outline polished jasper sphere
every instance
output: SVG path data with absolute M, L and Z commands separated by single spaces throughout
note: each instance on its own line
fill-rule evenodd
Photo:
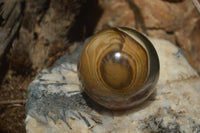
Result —
M 103 106 L 107 108 L 116 110 L 119 109 L 126 109 L 139 104 L 149 97 L 152 93 L 155 85 L 158 79 L 159 73 L 159 60 L 155 49 L 149 40 L 143 35 L 135 30 L 129 28 L 121 27 L 113 28 L 106 29 L 94 35 L 89 39 L 85 42 L 84 47 L 80 56 L 78 66 L 79 78 L 82 84 L 82 88 L 91 99 Z

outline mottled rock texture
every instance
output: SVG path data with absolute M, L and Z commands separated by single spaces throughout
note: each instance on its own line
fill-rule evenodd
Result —
M 22 9 L 24 5 L 24 0 L 18 0 L 20 1 L 14 0 L 11 2 L 7 1 L 0 1 L 0 5 L 4 5 L 0 7 L 0 68 L 4 67 L 5 61 L 4 59 L 7 53 L 11 47 L 12 46 L 12 42 L 14 39 L 19 30 L 22 20 L 23 17 L 22 13 L 23 9 Z M 4 72 L 0 72 L 0 75 L 4 74 L 2 73 Z
M 182 51 L 169 42 L 164 40 L 155 39 L 151 38 L 151 40 L 157 50 L 160 61 L 160 77 L 156 87 L 155 93 L 146 101 L 142 104 L 129 110 L 119 111 L 114 111 L 108 110 L 98 105 L 89 99 L 87 95 L 81 91 L 80 84 L 77 73 L 77 62 L 78 56 L 82 47 L 80 47 L 70 55 L 63 56 L 53 67 L 43 70 L 30 85 L 28 91 L 28 97 L 26 107 L 26 132 L 42 132 L 46 133 L 67 132 L 93 132 L 97 133 L 112 132 L 121 132 L 125 133 L 132 132 L 191 132 L 200 132 L 200 116 L 199 112 L 200 108 L 200 79 L 196 72 L 188 63 Z
M 199 13 L 193 4 L 191 0 L 155 0 L 151 1 L 147 0 L 99 0 L 99 2 L 104 11 L 97 25 L 97 29 L 100 29 L 111 26 L 123 26 L 134 27 L 140 31 L 149 35 L 150 36 L 158 38 L 162 38 L 170 41 L 174 44 L 178 46 L 182 49 L 192 66 L 199 70 L 200 70 L 200 36 L 199 38 L 200 32 L 200 15 Z
M 1 33 L 5 36 L 4 30 L 11 28 L 14 34 L 9 34 L 7 40 L 2 36 L 1 43 L 1 47 L 5 44 L 5 41 L 10 44 L 6 51 L 0 47 L 1 53 L 5 53 L 7 58 L 4 58 L 8 63 L 11 69 L 20 73 L 30 73 L 34 70 L 37 72 L 44 68 L 53 64 L 57 58 L 65 53 L 72 42 L 82 41 L 89 36 L 91 36 L 94 32 L 110 26 L 122 26 L 133 27 L 153 37 L 169 40 L 176 45 L 180 46 L 186 56 L 189 60 L 190 64 L 198 70 L 200 70 L 200 44 L 199 46 L 200 40 L 199 36 L 200 32 L 200 15 L 190 0 L 156 0 L 152 1 L 146 0 L 87 0 L 83 1 L 75 0 L 58 1 L 54 0 L 49 1 L 49 0 L 38 1 L 32 0 L 6 0 L 1 0 L 3 9 L 0 9 L 1 14 L 0 19 L 1 19 L 0 28 L 2 28 Z M 12 15 L 6 18 L 5 16 L 11 12 L 15 13 L 15 18 L 11 18 Z M 18 4 L 13 9 L 11 5 L 15 5 L 16 2 Z M 6 6 L 6 3 L 11 6 Z M 8 18 L 12 19 L 11 22 Z
M 40 1 L 30 0 L 26 0 L 25 3 L 25 8 L 23 8 L 24 15 L 18 38 L 15 39 L 12 45 L 9 56 L 11 66 L 14 70 L 18 71 L 22 68 L 28 71 L 40 69 L 49 65 L 64 51 L 68 48 L 69 44 L 66 38 L 67 34 L 72 26 L 75 18 L 80 11 L 81 3 L 76 0 L 74 1 L 67 0 L 65 1 L 61 1 L 51 0 L 53 1 L 45 0 Z

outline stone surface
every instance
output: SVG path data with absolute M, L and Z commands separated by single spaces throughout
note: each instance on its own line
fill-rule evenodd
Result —
M 57 58 L 65 53 L 70 44 L 69 43 L 66 38 L 67 35 L 74 22 L 75 17 L 79 14 L 81 6 L 81 2 L 77 0 L 72 1 L 70 0 L 63 1 L 51 0 L 53 1 L 45 0 L 40 1 L 30 0 L 26 0 L 23 8 L 23 17 L 21 26 L 19 30 L 19 34 L 12 44 L 8 58 L 10 67 L 15 71 L 20 72 L 22 68 L 25 71 L 39 71 L 49 65 L 53 63 Z
M 93 132 L 97 133 L 112 132 L 142 132 L 188 132 L 186 133 L 195 132 L 195 133 L 200 132 L 200 116 L 199 112 L 200 108 L 200 79 L 196 72 L 188 63 L 180 49 L 176 47 L 168 41 L 150 38 L 158 53 L 160 61 L 160 77 L 156 87 L 156 91 L 149 99 L 139 106 L 129 110 L 119 111 L 112 111 L 104 108 L 91 101 L 81 90 L 79 85 L 80 85 L 77 74 L 77 58 L 80 53 L 81 47 L 80 47 L 71 55 L 61 57 L 59 61 L 53 67 L 43 70 L 30 85 L 28 91 L 28 97 L 26 107 L 26 131 L 31 133 L 44 132 L 42 133 L 73 132 Z
M 139 30 L 147 34 L 152 37 L 161 38 L 170 41 L 181 48 L 186 55 L 189 60 L 189 63 L 194 67 L 200 71 L 200 40 L 199 36 L 200 32 L 199 23 L 200 25 L 200 16 L 197 10 L 193 4 L 191 0 L 156 0 L 152 1 L 146 0 L 99 0 L 100 4 L 104 10 L 104 12 L 101 17 L 97 25 L 97 30 L 107 27 L 112 26 L 119 26 L 134 27 Z
M 0 66 L 1 68 L 3 64 L 4 66 L 5 60 L 5 55 L 8 51 L 11 46 L 12 42 L 14 39 L 19 30 L 20 24 L 21 26 L 22 16 L 22 9 L 24 2 L 24 0 L 19 0 L 7 1 L 4 0 L 0 1 L 0 6 L 1 4 L 0 11 Z M 4 72 L 0 72 L 0 75 L 4 74 L 2 73 Z

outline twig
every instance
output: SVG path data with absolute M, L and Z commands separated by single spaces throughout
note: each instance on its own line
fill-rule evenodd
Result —
M 194 5 L 200 14 L 200 2 L 199 4 L 198 0 L 192 0 L 192 1 Z
M 0 105 L 11 104 L 25 104 L 26 102 L 26 100 L 9 100 L 7 101 L 0 101 Z

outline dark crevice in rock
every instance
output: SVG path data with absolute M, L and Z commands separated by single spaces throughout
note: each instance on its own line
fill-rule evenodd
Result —
M 161 27 L 146 27 L 147 30 L 162 30 L 166 32 L 166 33 L 170 35 L 174 34 L 175 31 L 173 30 L 169 30 L 165 28 Z
M 176 47 L 177 45 L 180 49 L 181 48 L 181 44 L 179 43 L 178 38 L 175 33 L 175 41 Z
M 43 7 L 42 11 L 43 10 L 40 15 L 40 20 L 39 18 L 38 23 L 40 23 L 44 17 L 49 8 L 51 2 L 52 1 L 49 0 L 45 1 L 45 2 L 42 7 Z M 44 2 L 44 1 L 43 0 L 43 2 Z
M 174 32 L 175 38 L 175 45 L 180 48 L 178 52 L 179 53 L 186 59 L 188 60 L 188 57 L 187 57 L 185 52 L 184 49 L 183 49 L 181 44 L 179 43 L 178 38 Z M 200 71 L 197 70 L 199 69 L 197 69 L 192 66 L 197 72 L 197 73 L 200 77 Z
M 25 8 L 25 13 L 22 24 L 24 26 L 22 27 L 26 29 L 30 32 L 33 32 L 36 25 L 37 24 L 39 24 L 42 20 L 48 9 L 51 2 L 50 0 L 34 1 L 36 0 L 28 0 L 30 1 L 26 1 Z
M 0 59 L 1 63 L 0 61 L 0 87 L 2 83 L 2 81 L 4 78 L 8 70 L 8 68 L 9 64 L 7 58 L 6 60 L 5 55 L 3 55 Z
M 177 3 L 185 1 L 183 0 L 162 0 L 164 1 L 172 3 Z
M 162 30 L 166 31 L 167 30 L 161 27 L 146 27 L 147 30 Z
M 103 9 L 99 7 L 98 2 L 97 0 L 87 0 L 87 2 L 83 4 L 82 3 L 82 8 L 80 9 L 80 13 L 75 19 L 75 21 L 73 25 L 70 29 L 68 34 L 67 37 L 70 42 L 81 41 L 88 37 L 92 35 L 97 24 L 97 23 L 101 16 L 103 11 Z
M 174 31 L 166 31 L 167 34 L 172 35 L 174 34 Z
M 126 0 L 128 3 L 135 16 L 136 22 L 136 27 L 135 25 L 136 29 L 141 29 L 143 33 L 147 34 L 148 36 L 148 33 L 147 33 L 145 24 L 144 19 L 141 12 L 140 8 L 133 2 L 135 1 Z

